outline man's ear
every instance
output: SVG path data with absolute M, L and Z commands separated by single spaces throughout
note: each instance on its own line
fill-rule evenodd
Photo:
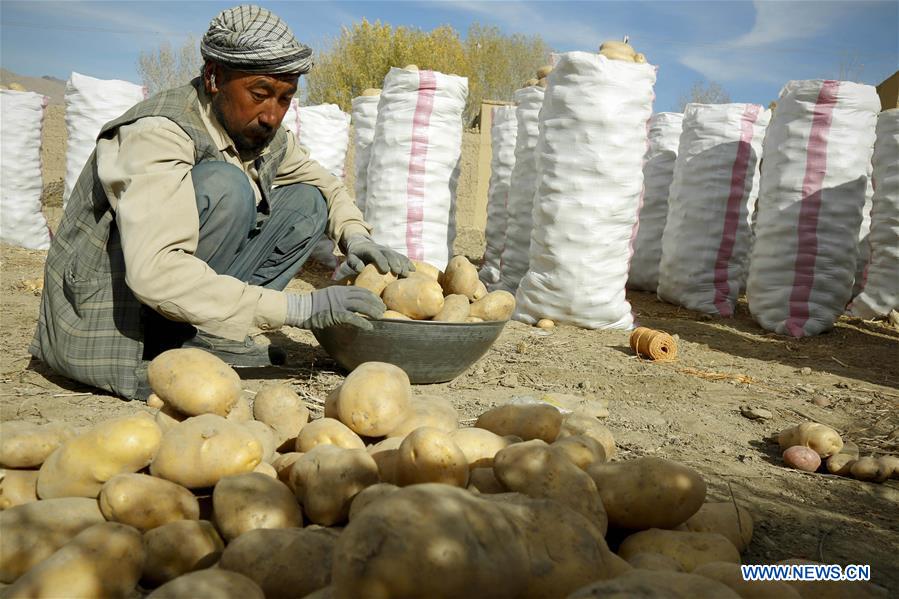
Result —
M 216 77 L 216 73 L 217 69 L 215 64 L 210 62 L 205 66 L 204 73 L 204 83 L 205 89 L 208 94 L 213 94 L 219 92 L 218 84 Z

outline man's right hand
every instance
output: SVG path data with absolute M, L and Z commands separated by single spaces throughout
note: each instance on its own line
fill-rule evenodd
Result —
M 367 330 L 372 330 L 372 324 L 357 314 L 361 314 L 374 318 L 380 318 L 386 309 L 385 305 L 375 294 L 364 288 L 352 286 L 333 286 L 314 291 L 310 295 L 288 294 L 288 314 L 285 324 L 306 329 L 319 329 L 342 324 L 358 327 Z

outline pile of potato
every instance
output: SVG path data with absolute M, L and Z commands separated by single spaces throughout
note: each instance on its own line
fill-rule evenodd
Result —
M 610 59 L 641 64 L 645 64 L 647 60 L 644 54 L 638 52 L 626 41 L 605 41 L 600 45 L 599 52 L 602 55 Z
M 473 427 L 460 428 L 457 411 L 445 400 L 413 396 L 407 375 L 394 365 L 373 362 L 360 365 L 324 401 L 324 416 L 310 421 L 308 408 L 286 384 L 270 384 L 258 392 L 250 406 L 232 369 L 198 349 L 167 351 L 151 363 L 149 373 L 157 413 L 111 419 L 79 432 L 54 424 L 4 423 L 0 462 L 6 474 L 0 485 L 4 511 L 0 512 L 0 582 L 8 585 L 4 597 L 126 597 L 138 589 L 155 599 L 168 597 L 523 598 L 627 596 L 704 597 L 800 597 L 788 583 L 744 583 L 739 574 L 740 555 L 752 540 L 753 519 L 747 510 L 731 502 L 706 502 L 706 483 L 694 469 L 655 456 L 612 462 L 617 453 L 613 434 L 587 411 L 566 412 L 544 403 L 500 405 L 484 412 Z M 621 541 L 614 553 L 606 540 L 608 530 Z M 876 587 L 853 582 L 854 596 Z
M 804 422 L 780 431 L 777 437 L 785 464 L 793 468 L 807 472 L 825 471 L 831 474 L 851 477 L 860 480 L 881 483 L 891 478 L 899 479 L 899 457 L 886 455 L 878 457 L 872 456 L 860 457 L 859 449 L 854 443 L 843 440 L 837 431 L 823 424 L 811 422 Z
M 511 293 L 501 290 L 488 292 L 484 283 L 479 280 L 477 268 L 462 255 L 451 258 L 444 272 L 427 263 L 413 260 L 416 270 L 409 273 L 407 277 L 398 279 L 393 273 L 381 274 L 374 265 L 368 265 L 354 278 L 346 283 L 367 289 L 381 297 L 388 309 L 382 318 L 409 320 L 426 320 L 448 322 L 479 322 L 508 320 L 514 312 L 515 298 Z

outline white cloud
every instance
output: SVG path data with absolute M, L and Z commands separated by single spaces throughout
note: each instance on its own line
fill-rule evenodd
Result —
M 678 62 L 700 73 L 708 79 L 723 82 L 734 81 L 776 83 L 797 77 L 797 73 L 807 72 L 810 53 L 816 52 L 814 48 L 796 48 L 827 31 L 852 9 L 851 3 L 827 2 L 754 0 L 756 16 L 753 26 L 747 33 L 733 39 L 719 42 L 698 42 L 696 47 L 680 54 Z

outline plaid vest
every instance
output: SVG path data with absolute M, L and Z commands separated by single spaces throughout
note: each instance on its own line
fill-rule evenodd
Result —
M 45 265 L 44 285 L 37 328 L 29 351 L 59 374 L 127 398 L 134 398 L 138 383 L 136 369 L 141 363 L 143 352 L 142 306 L 125 283 L 125 266 L 120 237 L 113 211 L 97 174 L 96 150 L 93 152 L 81 173 L 68 200 L 62 220 L 51 244 Z M 198 87 L 203 82 L 196 78 L 190 84 L 161 93 L 137 104 L 120 117 L 104 125 L 98 137 L 111 137 L 119 127 L 148 116 L 161 116 L 173 120 L 192 140 L 195 147 L 194 163 L 224 159 L 207 132 L 199 113 Z M 265 202 L 286 151 L 286 133 L 282 126 L 270 145 L 270 152 L 257 160 L 260 188 Z

